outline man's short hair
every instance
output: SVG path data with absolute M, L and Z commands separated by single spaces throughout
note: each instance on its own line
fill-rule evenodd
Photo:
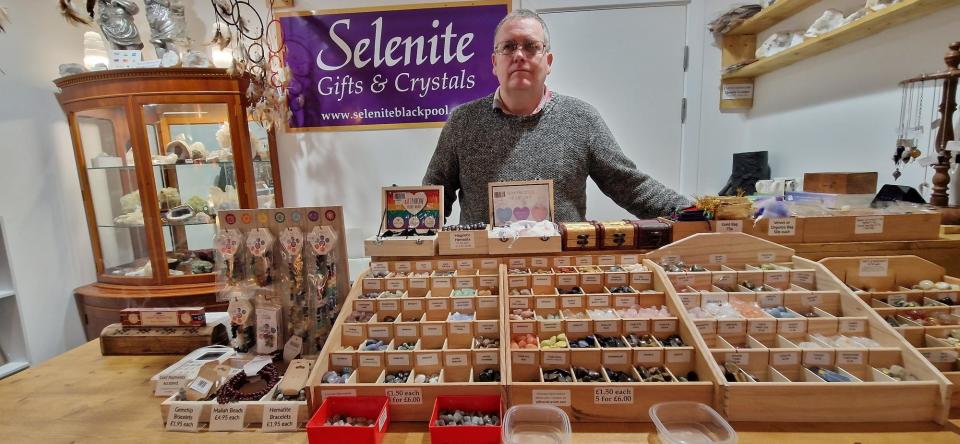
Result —
M 549 49 L 550 45 L 550 37 L 547 25 L 540 15 L 533 11 L 528 9 L 516 9 L 507 14 L 498 24 L 495 30 L 495 38 L 502 26 L 509 21 L 529 18 L 537 20 L 543 29 L 544 36 L 544 40 L 543 44 L 546 49 Z M 494 41 L 495 46 L 498 42 Z

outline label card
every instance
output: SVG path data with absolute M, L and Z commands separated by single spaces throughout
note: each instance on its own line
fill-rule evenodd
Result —
M 720 220 L 715 222 L 716 226 L 716 232 L 720 233 L 727 232 L 743 232 L 743 220 Z
M 170 407 L 165 428 L 166 431 L 187 432 L 197 432 L 199 428 L 199 418 L 203 406 L 201 404 L 185 403 L 172 403 Z
M 209 431 L 213 432 L 224 431 L 243 431 L 245 426 L 244 421 L 247 404 L 223 404 L 225 405 L 216 404 L 211 407 L 211 411 L 209 423 Z
M 544 404 L 569 407 L 571 404 L 571 390 L 532 390 L 532 404 Z
M 297 405 L 291 405 L 288 403 L 268 403 L 264 405 L 262 421 L 262 432 L 290 432 L 299 430 L 299 420 L 298 422 L 299 409 Z
M 634 400 L 633 387 L 598 387 L 594 389 L 594 403 L 603 405 L 616 404 L 633 404 Z
M 407 405 L 419 405 L 423 403 L 422 391 L 418 388 L 413 389 L 401 388 L 399 389 L 386 389 L 386 395 L 390 400 L 390 404 Z
M 796 218 L 789 217 L 785 218 L 773 218 L 769 219 L 768 232 L 768 236 L 794 236 L 796 233 Z
M 865 277 L 884 277 L 888 275 L 888 260 L 879 258 L 871 258 L 869 259 L 861 259 L 859 262 L 859 275 Z
M 855 218 L 855 227 L 854 231 L 856 235 L 863 234 L 879 234 L 883 233 L 884 227 L 884 216 L 859 216 Z

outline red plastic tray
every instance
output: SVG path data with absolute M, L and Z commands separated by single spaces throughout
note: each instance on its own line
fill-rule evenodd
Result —
M 501 397 L 497 395 L 491 396 L 437 396 L 429 423 L 429 430 L 432 444 L 497 444 L 501 443 L 503 411 Z M 500 418 L 500 424 L 495 426 L 435 426 L 440 410 L 457 410 L 478 411 L 484 413 L 497 412 Z
M 308 442 L 312 444 L 347 443 L 361 443 L 380 444 L 389 425 L 389 403 L 387 397 L 341 397 L 333 396 L 325 399 L 320 407 L 307 424 L 307 432 Z M 342 415 L 375 419 L 373 427 L 329 426 L 325 425 L 327 419 L 336 415 Z

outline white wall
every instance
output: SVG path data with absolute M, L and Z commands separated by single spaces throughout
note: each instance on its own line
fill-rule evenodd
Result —
M 29 354 L 35 364 L 85 342 L 72 290 L 96 279 L 69 133 L 62 113 L 53 94 L 56 89 L 51 80 L 58 77 L 58 63 L 81 59 L 82 30 L 67 26 L 57 14 L 54 2 L 43 2 L 42 6 L 31 0 L 5 1 L 0 4 L 5 6 L 12 21 L 6 34 L 0 34 L 0 67 L 6 74 L 0 74 L 0 144 L 3 160 L 0 164 L 0 213 L 5 221 L 11 266 L 15 277 Z
M 701 159 L 712 159 L 701 163 L 699 193 L 716 192 L 729 176 L 729 168 L 720 168 L 721 162 L 729 163 L 731 153 L 740 151 L 769 150 L 773 176 L 802 177 L 803 172 L 824 171 L 879 171 L 879 184 L 893 183 L 891 157 L 894 151 L 899 120 L 901 94 L 898 82 L 925 72 L 930 73 L 944 69 L 943 59 L 948 43 L 959 40 L 960 5 L 901 25 L 760 77 L 756 83 L 754 108 L 741 116 L 745 129 L 738 135 L 724 128 L 715 134 L 720 138 L 713 149 L 709 138 L 703 138 Z M 836 7 L 846 12 L 852 11 L 850 5 L 863 1 L 835 0 L 819 3 L 761 35 L 761 40 L 772 31 L 807 28 L 827 7 Z M 903 169 L 904 176 L 896 183 L 917 187 L 923 180 L 923 170 L 914 164 Z M 716 92 L 719 76 L 710 68 L 720 66 L 715 60 L 705 63 L 704 92 Z M 715 113 L 717 100 L 705 98 L 702 114 L 718 121 L 729 120 L 729 115 Z M 705 122 L 701 130 L 705 134 L 712 130 Z M 719 57 L 719 51 L 709 51 L 708 57 Z

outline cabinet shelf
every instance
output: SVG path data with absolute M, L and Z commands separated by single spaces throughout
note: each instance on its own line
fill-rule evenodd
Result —
M 202 222 L 180 223 L 164 223 L 160 226 L 167 227 L 195 226 L 202 225 L 213 225 L 216 223 L 215 220 L 210 222 Z M 144 225 L 119 225 L 99 224 L 98 227 L 101 228 L 135 228 L 140 229 L 144 228 Z
M 778 0 L 777 2 L 763 9 L 758 13 L 745 21 L 725 34 L 726 35 L 744 35 L 757 34 L 812 5 L 819 2 L 819 0 Z
M 152 166 L 166 169 L 173 168 L 189 167 L 210 166 L 221 166 L 232 165 L 234 161 L 225 161 L 221 162 L 180 164 L 153 164 Z M 110 166 L 108 167 L 87 167 L 87 170 L 134 170 L 136 166 Z M 252 163 L 257 164 L 269 164 L 270 160 L 253 160 Z
M 15 361 L 13 362 L 9 362 L 3 365 L 0 365 L 0 379 L 2 379 L 13 374 L 28 368 L 30 363 L 22 361 Z
M 722 84 L 752 84 L 753 79 L 760 76 L 883 31 L 889 28 L 930 14 L 946 7 L 959 5 L 955 0 L 902 0 L 901 2 L 876 12 L 871 12 L 859 20 L 850 24 L 818 37 L 806 39 L 803 43 L 772 56 L 760 59 L 735 71 L 721 75 Z M 724 36 L 723 51 L 723 66 L 728 66 L 745 61 L 753 57 L 757 43 L 755 33 L 768 28 L 777 22 L 806 7 L 803 3 L 813 3 L 799 0 L 779 2 L 748 20 Z M 747 109 L 752 107 L 752 97 L 745 99 L 721 99 L 721 109 Z

